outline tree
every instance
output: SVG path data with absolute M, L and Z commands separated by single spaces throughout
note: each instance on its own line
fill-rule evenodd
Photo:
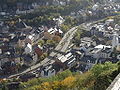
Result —
M 61 39 L 60 36 L 55 35 L 53 38 L 53 40 L 57 43 L 59 43 Z
M 46 78 L 39 78 L 30 80 L 27 82 L 21 83 L 20 86 L 20 90 L 65 90 L 69 89 L 72 90 L 70 89 L 81 90 L 87 90 L 85 89 L 92 90 L 106 90 L 106 89 L 117 75 L 117 74 L 118 73 L 114 72 L 118 70 L 119 63 L 117 64 L 113 64 L 109 62 L 108 62 L 104 64 L 99 64 L 94 66 L 91 70 L 82 74 L 73 74 L 71 71 L 67 70 L 63 72 L 61 72 L 57 74 L 54 76 Z M 95 73 L 97 73 L 96 75 L 95 77 Z
M 101 74 L 105 72 L 109 72 L 108 73 L 113 71 L 117 69 L 117 65 L 115 64 L 110 63 L 112 62 L 107 62 L 104 64 L 98 64 L 94 66 L 91 70 L 95 76 L 96 77 L 97 77 Z
M 62 80 L 69 76 L 72 76 L 72 72 L 68 70 L 65 71 L 57 74 L 57 76 L 56 76 L 58 80 Z
M 94 84 L 95 84 L 94 87 L 95 90 L 106 90 L 111 83 L 112 82 L 111 78 L 108 73 L 103 73 L 105 74 L 100 74 L 97 78 Z
M 46 44 L 50 45 L 55 46 L 55 44 L 56 44 L 54 40 L 47 40 Z
M 38 45 L 43 46 L 45 42 L 43 41 L 45 40 L 39 40 Z
M 48 55 L 47 53 L 43 53 L 40 57 L 40 59 L 41 61 L 45 59 Z
M 61 87 L 63 90 L 71 88 L 75 87 L 74 86 L 74 85 L 76 78 L 72 76 L 65 78 L 61 83 L 62 87 Z
M 62 24 L 60 27 L 63 32 L 65 33 L 69 30 L 71 26 Z
M 81 39 L 81 37 L 82 31 L 80 31 L 78 30 L 75 34 L 73 39 L 73 43 L 74 43 L 78 46 L 79 46 Z
M 42 90 L 52 90 L 51 85 L 49 82 L 44 82 L 43 84 L 42 82 L 41 89 Z
M 52 89 L 55 90 L 60 89 L 61 88 L 61 84 L 60 81 L 54 81 L 51 86 L 52 86 Z
M 120 72 L 120 60 L 118 63 L 118 72 Z
M 44 34 L 44 39 L 48 40 L 52 39 L 52 35 L 51 37 L 50 33 L 46 32 Z
M 63 22 L 67 25 L 71 24 L 69 25 L 73 26 L 75 23 L 74 18 L 73 18 L 69 16 L 67 16 L 65 22 Z

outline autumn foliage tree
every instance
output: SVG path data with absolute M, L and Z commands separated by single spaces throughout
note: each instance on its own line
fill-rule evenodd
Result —
M 44 39 L 48 40 L 52 39 L 52 35 L 51 37 L 50 33 L 46 32 L 44 34 Z
M 53 38 L 53 39 L 56 43 L 60 42 L 61 38 L 60 36 L 55 35 Z

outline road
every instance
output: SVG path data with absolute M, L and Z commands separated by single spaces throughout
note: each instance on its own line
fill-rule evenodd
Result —
M 55 51 L 64 52 L 66 51 L 68 46 L 69 46 L 70 42 L 71 38 L 72 39 L 74 34 L 77 30 L 77 26 L 75 27 L 74 27 L 67 32 L 62 39 L 55 49 Z M 50 56 L 54 56 L 59 54 L 55 52 L 52 52 Z
M 74 27 L 67 32 L 59 43 L 55 49 L 56 51 L 60 51 L 65 52 L 66 51 L 69 44 L 70 44 L 70 40 L 72 39 L 74 34 L 77 30 L 77 26 L 75 27 Z M 55 52 L 51 52 L 51 54 L 40 63 L 36 64 L 37 65 L 32 66 L 24 71 L 20 73 L 16 74 L 6 77 L 6 78 L 10 79 L 9 78 L 17 77 L 18 76 L 26 73 L 36 69 L 39 68 L 39 67 L 51 62 L 52 63 L 56 61 L 48 57 L 53 57 L 59 53 Z

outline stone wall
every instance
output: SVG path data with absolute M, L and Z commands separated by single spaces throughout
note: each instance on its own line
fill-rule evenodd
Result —
M 120 72 L 119 74 L 114 80 L 111 84 L 107 89 L 108 90 L 120 90 Z

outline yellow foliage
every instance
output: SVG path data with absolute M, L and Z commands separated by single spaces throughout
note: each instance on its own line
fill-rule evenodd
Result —
M 60 81 L 55 81 L 52 83 L 52 87 L 54 90 L 59 88 L 61 86 L 60 83 L 61 85 Z
M 44 82 L 43 84 L 42 82 L 41 89 L 44 90 L 53 90 L 51 87 L 50 83 L 48 82 Z
M 35 90 L 52 90 L 63 89 L 64 90 L 64 88 L 72 88 L 73 87 L 76 80 L 76 78 L 72 76 L 71 76 L 69 77 L 68 77 L 61 81 L 47 82 L 42 83 L 40 86 L 36 87 L 35 88 L 34 86 Z
M 71 76 L 66 78 L 61 82 L 61 85 L 66 87 L 69 88 L 73 86 L 76 79 L 75 77 Z
M 44 84 L 43 82 L 43 85 L 48 87 L 49 86 L 49 82 L 45 82 Z

